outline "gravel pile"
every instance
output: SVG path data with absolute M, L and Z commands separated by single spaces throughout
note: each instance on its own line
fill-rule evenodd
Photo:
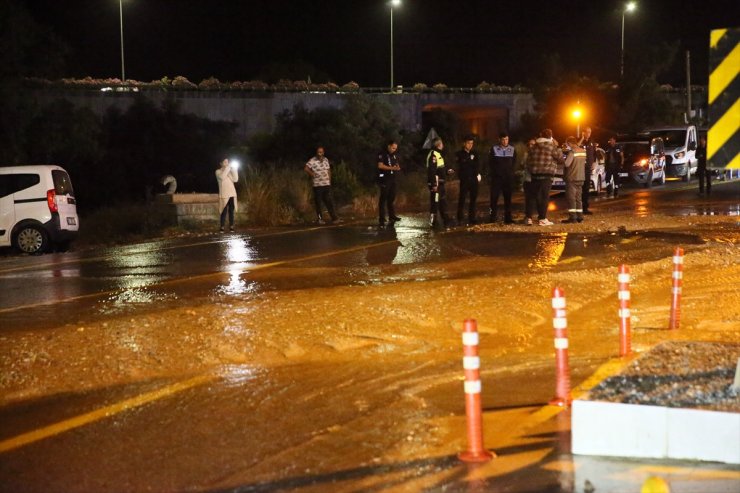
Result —
M 737 364 L 740 357 L 740 345 L 730 344 L 690 342 L 667 342 L 657 346 L 631 363 L 619 374 L 606 379 L 589 392 L 589 398 L 593 400 L 681 408 L 687 408 L 731 412 L 740 412 L 740 392 L 732 389 Z

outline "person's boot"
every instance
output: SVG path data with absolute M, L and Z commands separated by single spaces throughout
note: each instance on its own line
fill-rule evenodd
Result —
M 561 221 L 563 223 L 576 223 L 578 222 L 576 214 L 571 213 L 568 218 Z

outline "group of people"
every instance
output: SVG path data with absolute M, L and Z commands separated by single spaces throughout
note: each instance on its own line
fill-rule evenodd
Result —
M 525 211 L 524 225 L 535 225 L 535 215 L 538 226 L 549 226 L 555 224 L 547 218 L 550 188 L 558 169 L 562 165 L 568 206 L 568 216 L 563 223 L 581 223 L 591 212 L 589 208 L 590 176 L 596 161 L 597 148 L 591 137 L 591 128 L 586 126 L 580 138 L 568 137 L 562 148 L 554 138 L 550 129 L 544 129 L 537 138 L 528 142 L 524 179 Z M 462 224 L 467 217 L 467 225 L 478 224 L 477 205 L 479 185 L 481 181 L 480 156 L 474 148 L 474 138 L 468 135 L 455 155 L 456 170 L 446 161 L 443 152 L 444 144 L 441 138 L 434 139 L 425 160 L 430 206 L 430 226 L 441 225 L 448 228 L 454 224 L 447 211 L 446 181 L 456 173 L 459 178 L 459 192 L 456 223 Z M 503 132 L 499 137 L 499 142 L 491 147 L 488 158 L 488 176 L 490 188 L 489 222 L 498 222 L 498 200 L 503 197 L 503 224 L 513 224 L 512 197 L 515 185 L 516 150 L 509 142 L 509 135 Z M 378 226 L 383 229 L 401 220 L 395 211 L 396 177 L 401 170 L 397 140 L 390 140 L 376 158 L 376 181 L 379 189 L 378 206 Z M 325 225 L 323 213 L 324 207 L 329 215 L 329 223 L 340 221 L 335 209 L 331 192 L 331 167 L 323 146 L 318 146 L 314 155 L 303 166 L 312 181 L 316 222 Z M 238 179 L 236 167 L 231 165 L 229 159 L 224 159 L 216 173 L 219 189 L 220 228 L 223 233 L 228 216 L 230 231 L 234 229 L 234 214 L 237 205 L 235 183 Z M 604 151 L 604 158 L 609 196 L 617 197 L 619 189 L 619 170 L 625 160 L 613 136 Z

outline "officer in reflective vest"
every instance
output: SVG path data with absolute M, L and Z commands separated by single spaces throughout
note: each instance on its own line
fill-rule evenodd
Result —
M 447 213 L 445 179 L 447 175 L 454 173 L 454 170 L 446 167 L 444 158 L 442 152 L 444 145 L 441 138 L 434 139 L 432 148 L 427 155 L 426 162 L 428 185 L 430 193 L 430 226 L 438 225 L 437 215 L 441 215 L 442 223 L 446 228 L 451 226 L 450 219 Z

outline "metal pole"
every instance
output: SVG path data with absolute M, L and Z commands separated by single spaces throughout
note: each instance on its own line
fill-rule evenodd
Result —
M 126 78 L 125 77 L 124 52 L 123 31 L 123 23 L 122 4 L 122 0 L 119 0 L 119 7 L 120 29 L 121 51 L 121 66 L 122 82 L 125 82 Z
M 393 92 L 394 86 L 394 71 L 393 48 L 393 7 L 391 4 L 390 13 L 390 72 L 390 86 L 391 92 Z
M 620 79 L 623 79 L 624 69 L 624 40 L 625 18 L 625 11 L 623 11 L 621 29 L 621 45 L 620 68 Z
M 687 89 L 687 124 L 691 119 L 692 98 L 691 89 L 690 64 L 690 51 L 686 50 L 686 67 Z

